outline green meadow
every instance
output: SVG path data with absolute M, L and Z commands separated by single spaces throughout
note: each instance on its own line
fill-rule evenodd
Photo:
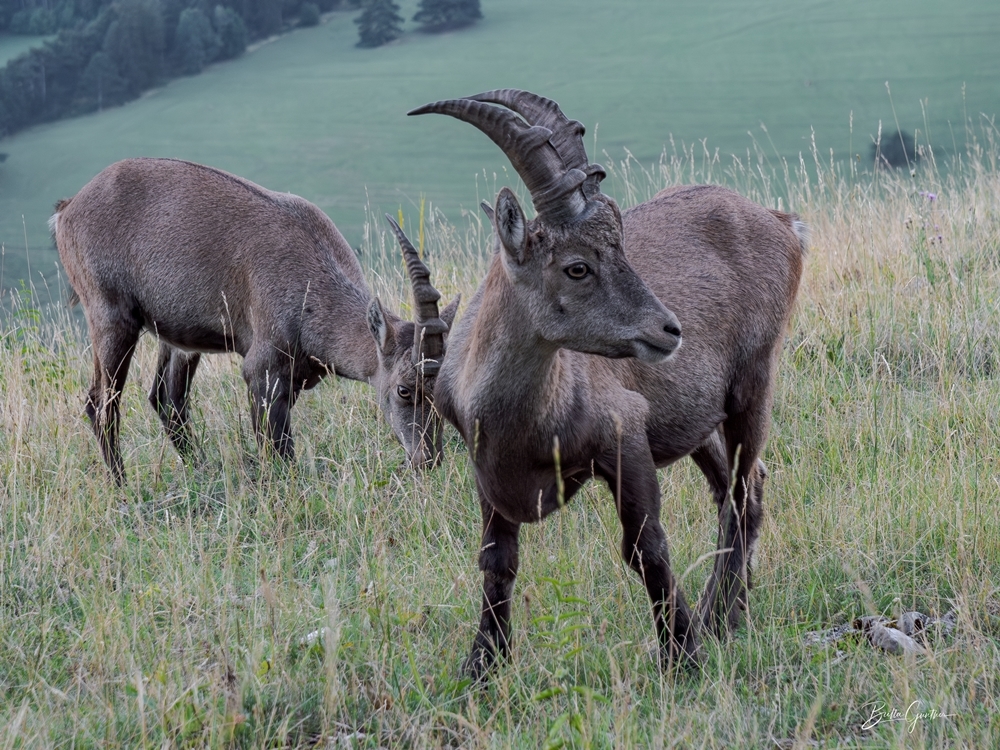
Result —
M 1000 134 L 990 114 L 1000 111 L 1000 12 L 992 2 L 706 2 L 484 0 L 484 22 L 440 37 L 410 33 L 384 49 L 358 50 L 352 14 L 332 13 L 320 27 L 293 31 L 194 77 L 175 80 L 126 106 L 25 131 L 0 143 L 0 242 L 0 750 L 19 748 L 802 748 L 994 748 L 1000 741 Z M 93 360 L 83 317 L 66 309 L 45 222 L 56 199 L 71 195 L 108 163 L 133 155 L 175 156 L 212 164 L 321 205 L 359 249 L 374 292 L 401 314 L 410 314 L 397 248 L 384 233 L 381 212 L 403 210 L 411 235 L 419 225 L 436 287 L 468 300 L 485 272 L 491 238 L 476 205 L 503 184 L 520 185 L 497 148 L 472 127 L 444 117 L 405 118 L 405 111 L 430 100 L 505 86 L 525 87 L 553 97 L 586 126 L 589 153 L 609 168 L 604 188 L 626 208 L 680 182 L 724 182 L 765 206 L 796 210 L 813 230 L 798 301 L 778 369 L 761 535 L 747 626 L 723 642 L 705 640 L 703 669 L 692 674 L 660 671 L 646 591 L 619 557 L 619 524 L 608 488 L 593 481 L 562 511 L 522 530 L 520 570 L 514 592 L 512 657 L 482 686 L 471 686 L 459 671 L 478 624 L 480 513 L 467 449 L 449 426 L 442 465 L 419 476 L 400 467 L 404 459 L 367 385 L 330 379 L 301 397 L 292 412 L 297 458 L 287 466 L 261 454 L 254 438 L 238 356 L 205 356 L 192 389 L 195 460 L 181 462 L 146 399 L 156 365 L 155 340 L 141 338 L 122 398 L 122 449 L 129 485 L 115 489 L 82 411 Z M 687 460 L 659 473 L 672 566 L 689 601 L 697 598 L 711 569 L 717 523 L 707 484 Z M 955 612 L 954 631 L 928 638 L 918 654 L 890 655 L 857 638 L 819 646 L 809 636 L 866 615 L 894 617 L 913 609 L 934 616 Z M 868 152 L 879 123 L 916 132 L 926 157 L 911 172 L 869 170 Z
M 866 748 L 994 748 L 1000 738 L 1000 344 L 1000 153 L 987 130 L 957 171 L 863 177 L 789 168 L 792 198 L 814 232 L 799 299 L 780 364 L 771 435 L 764 458 L 770 472 L 747 626 L 723 643 L 706 640 L 704 670 L 694 674 L 660 672 L 650 609 L 642 585 L 618 557 L 620 528 L 608 488 L 592 482 L 563 511 L 521 532 L 521 566 L 514 594 L 512 656 L 483 687 L 471 686 L 459 672 L 479 619 L 479 509 L 467 450 L 449 428 L 442 465 L 420 477 L 402 469 L 403 452 L 380 417 L 373 392 L 362 384 L 326 382 L 300 399 L 293 412 L 297 459 L 286 467 L 258 454 L 237 357 L 206 356 L 193 386 L 193 421 L 200 454 L 189 466 L 179 461 L 146 399 L 157 357 L 153 338 L 141 340 L 123 396 L 122 450 L 130 485 L 116 491 L 80 411 L 90 369 L 89 344 L 79 318 L 43 315 L 38 297 L 18 292 L 0 331 L 0 745 L 5 748 Z M 690 461 L 683 461 L 660 474 L 672 566 L 689 598 L 697 597 L 709 573 L 716 536 L 715 510 L 705 482 Z M 891 655 L 851 638 L 827 646 L 811 645 L 808 636 L 869 613 L 894 617 L 913 608 L 930 615 L 956 614 L 954 632 L 929 639 L 920 654 Z M 424 232 L 442 294 L 471 294 L 483 270 L 487 233 L 475 222 L 454 226 L 431 217 Z M 613 175 L 636 199 L 668 183 L 718 176 L 684 160 L 665 160 L 651 176 L 616 162 Z M 770 206 L 778 201 L 758 171 L 730 171 L 740 191 Z M 399 300 L 400 265 L 388 260 L 377 277 L 382 298 Z M 396 256 L 377 236 L 365 253 Z
M 528 88 L 551 97 L 588 127 L 587 142 L 596 159 L 623 159 L 627 150 L 644 164 L 652 164 L 664 149 L 681 151 L 682 145 L 746 157 L 757 143 L 768 160 L 780 155 L 794 162 L 815 141 L 821 153 L 845 160 L 853 153 L 865 161 L 880 121 L 895 132 L 895 122 L 943 152 L 953 152 L 965 143 L 965 122 L 1000 112 L 1000 12 L 993 0 L 899 0 L 823 2 L 688 0 L 667 5 L 651 0 L 485 0 L 483 22 L 463 31 L 434 36 L 410 32 L 393 45 L 371 50 L 357 49 L 353 13 L 334 13 L 319 27 L 294 31 L 195 77 L 176 80 L 121 108 L 34 128 L 0 142 L 9 159 L 0 167 L 0 241 L 5 249 L 3 286 L 10 287 L 30 271 L 51 278 L 56 264 L 45 222 L 55 201 L 71 195 L 109 163 L 134 155 L 172 156 L 207 163 L 235 172 L 272 189 L 298 193 L 326 210 L 354 246 L 363 244 L 368 205 L 374 213 L 417 206 L 422 196 L 455 221 L 501 184 L 514 181 L 499 150 L 473 128 L 438 117 L 407 119 L 404 112 L 425 102 L 500 87 Z M 407 20 L 415 9 L 415 0 L 401 2 Z
M 8 61 L 37 46 L 41 46 L 48 37 L 27 36 L 7 34 L 0 34 L 0 66 L 3 66 Z

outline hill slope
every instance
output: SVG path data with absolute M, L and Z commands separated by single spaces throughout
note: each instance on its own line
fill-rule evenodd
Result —
M 27 36 L 4 34 L 0 34 L 0 68 L 10 60 L 37 46 L 41 46 L 48 37 L 44 36 Z
M 481 690 L 462 682 L 460 669 L 479 619 L 482 576 L 476 566 L 482 524 L 474 470 L 455 430 L 447 428 L 443 464 L 419 477 L 401 468 L 404 454 L 383 422 L 371 387 L 332 378 L 302 396 L 292 411 L 297 460 L 286 467 L 261 455 L 254 440 L 238 356 L 206 356 L 192 385 L 192 423 L 197 449 L 191 463 L 181 463 L 146 397 L 157 363 L 157 342 L 143 336 L 122 396 L 122 449 L 130 486 L 115 491 L 82 410 L 92 360 L 83 324 L 64 313 L 41 322 L 30 308 L 0 326 L 0 747 L 228 748 L 591 747 L 932 749 L 997 747 L 1000 725 L 1000 517 L 995 508 L 1000 466 L 1000 251 L 1000 154 L 994 149 L 964 173 L 883 176 L 851 186 L 826 170 L 794 201 L 814 231 L 794 319 L 778 366 L 760 548 L 755 557 L 748 626 L 723 643 L 705 638 L 703 674 L 661 674 L 657 666 L 653 622 L 643 585 L 620 559 L 620 526 L 610 491 L 592 481 L 562 511 L 521 529 L 520 568 L 512 597 L 512 657 Z M 671 564 L 690 602 L 700 595 L 713 563 L 718 518 L 704 479 L 690 460 L 659 474 Z M 861 615 L 942 614 L 957 607 L 958 623 L 951 635 L 929 636 L 927 654 L 890 655 L 849 637 L 826 643 L 830 630 Z M 455 241 L 435 245 L 435 283 L 468 299 L 485 264 Z
M 454 217 L 494 191 L 492 174 L 507 165 L 497 149 L 473 128 L 440 118 L 406 119 L 405 111 L 427 101 L 505 86 L 530 88 L 559 100 L 568 114 L 588 125 L 587 142 L 619 159 L 626 147 L 642 161 L 652 161 L 670 137 L 689 143 L 706 137 L 709 149 L 746 154 L 751 130 L 769 152 L 793 158 L 808 146 L 813 128 L 821 151 L 866 153 L 879 120 L 894 121 L 885 83 L 889 80 L 899 122 L 910 130 L 925 128 L 920 100 L 926 99 L 927 123 L 934 143 L 952 144 L 951 123 L 961 143 L 964 117 L 1000 111 L 1000 59 L 993 46 L 1000 33 L 1000 12 L 990 0 L 962 0 L 946 5 L 926 0 L 789 4 L 778 0 L 677 2 L 668 14 L 649 0 L 504 1 L 485 4 L 485 21 L 469 29 L 441 36 L 409 34 L 396 44 L 374 50 L 355 49 L 356 29 L 350 14 L 336 14 L 323 26 L 293 32 L 233 62 L 216 65 L 200 76 L 176 81 L 125 107 L 33 129 L 0 142 L 10 157 L 0 168 L 0 241 L 5 247 L 3 286 L 26 274 L 26 245 L 33 272 L 54 270 L 55 256 L 44 223 L 55 200 L 71 195 L 110 162 L 132 155 L 167 155 L 208 163 L 237 173 L 273 189 L 298 193 L 322 206 L 355 245 L 361 242 L 366 200 L 382 210 L 414 204 L 422 193 Z M 408 18 L 416 3 L 402 4 Z

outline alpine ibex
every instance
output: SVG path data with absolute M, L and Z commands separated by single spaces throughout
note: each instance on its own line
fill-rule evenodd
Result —
M 719 513 L 718 555 L 698 613 L 700 623 L 717 634 L 737 626 L 747 605 L 751 559 L 759 536 L 764 469 L 759 459 L 769 427 L 774 373 L 802 272 L 806 228 L 795 216 L 763 208 L 729 190 L 714 186 L 675 187 L 621 214 L 614 200 L 600 192 L 604 168 L 588 162 L 581 123 L 567 119 L 556 103 L 527 92 L 506 89 L 429 104 L 409 114 L 448 114 L 481 129 L 502 149 L 530 191 L 537 217 L 529 222 L 510 189 L 501 189 L 493 210 L 484 204 L 497 237 L 490 269 L 453 334 L 435 386 L 435 406 L 462 433 L 472 455 L 484 526 L 478 563 L 484 575 L 481 621 L 465 670 L 478 677 L 509 650 L 511 599 L 518 563 L 519 525 L 542 519 L 574 495 L 593 476 L 608 482 L 623 528 L 621 554 L 641 577 L 650 598 L 663 661 L 697 661 L 699 628 L 670 570 L 656 469 L 690 455 L 708 479 Z
M 158 365 L 149 399 L 178 451 L 185 456 L 191 449 L 187 408 L 190 385 L 203 352 L 237 352 L 244 357 L 243 375 L 249 389 L 253 422 L 259 441 L 270 441 L 279 456 L 293 456 L 289 411 L 301 390 L 314 387 L 326 373 L 374 384 L 382 410 L 414 467 L 437 461 L 441 447 L 440 421 L 429 400 L 429 387 L 443 356 L 446 334 L 457 310 L 458 298 L 438 314 L 439 293 L 429 283 L 429 273 L 414 251 L 406 259 L 415 301 L 416 323 L 404 322 L 372 298 L 355 254 L 325 213 L 299 196 L 274 192 L 220 170 L 180 160 L 141 158 L 116 162 L 96 176 L 73 198 L 59 202 L 49 224 L 76 298 L 83 304 L 93 345 L 94 373 L 85 409 L 116 482 L 125 482 L 118 442 L 119 400 L 139 334 L 146 329 L 159 339 Z

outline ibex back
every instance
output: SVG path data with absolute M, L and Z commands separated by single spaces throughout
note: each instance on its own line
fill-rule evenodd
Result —
M 528 222 L 512 192 L 502 189 L 493 210 L 486 205 L 497 237 L 492 265 L 453 335 L 435 389 L 435 405 L 463 434 L 472 456 L 484 524 L 479 564 L 484 576 L 481 622 L 466 669 L 478 677 L 509 647 L 511 600 L 517 570 L 519 525 L 540 520 L 570 498 L 593 476 L 608 482 L 623 528 L 621 553 L 647 586 L 664 662 L 698 660 L 698 621 L 717 634 L 736 626 L 747 605 L 751 558 L 759 535 L 764 468 L 759 459 L 768 432 L 775 369 L 801 276 L 805 230 L 794 216 L 761 207 L 722 187 L 696 186 L 669 189 L 623 214 L 599 188 L 605 170 L 587 160 L 581 123 L 568 120 L 554 102 L 523 91 L 501 90 L 424 106 L 410 114 L 443 113 L 475 125 L 503 149 L 531 193 L 538 217 Z M 671 574 L 656 469 L 689 455 L 703 471 L 712 488 L 719 515 L 718 555 L 696 621 Z
M 273 192 L 221 170 L 173 159 L 128 159 L 104 169 L 73 198 L 59 203 L 50 223 L 62 263 L 85 312 L 93 345 L 94 373 L 85 409 L 116 482 L 125 481 L 118 441 L 120 395 L 140 332 L 149 330 L 160 342 L 157 370 L 149 397 L 177 450 L 186 455 L 191 447 L 187 405 L 190 385 L 202 352 L 236 352 L 244 357 L 243 374 L 249 389 L 253 423 L 259 439 L 285 458 L 294 455 L 289 412 L 301 390 L 314 387 L 326 373 L 372 383 L 378 389 L 380 406 L 414 466 L 437 462 L 441 444 L 440 424 L 429 400 L 429 388 L 443 355 L 445 335 L 457 309 L 457 299 L 438 316 L 438 297 L 419 258 L 407 258 L 415 299 L 416 323 L 403 322 L 372 299 L 356 255 L 330 220 L 316 206 L 297 196 Z

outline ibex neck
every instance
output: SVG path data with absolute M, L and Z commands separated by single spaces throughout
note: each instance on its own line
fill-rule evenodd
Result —
M 567 361 L 572 354 L 545 340 L 533 326 L 529 312 L 519 304 L 510 282 L 500 263 L 495 261 L 483 285 L 481 301 L 466 343 L 467 350 L 460 379 L 460 389 L 465 395 L 466 407 L 476 413 L 474 418 L 483 419 L 486 413 L 503 415 L 502 421 L 517 431 L 541 420 L 552 424 L 552 417 L 570 400 L 575 384 L 574 374 Z
M 378 368 L 378 361 L 375 341 L 368 327 L 366 318 L 367 308 L 359 314 L 354 314 L 349 317 L 348 324 L 341 335 L 336 336 L 334 347 L 329 356 L 338 376 L 370 383 Z
M 370 295 L 366 286 L 361 288 L 348 281 L 337 279 L 331 284 L 319 284 L 310 293 L 303 307 L 302 343 L 303 353 L 310 357 L 314 366 L 335 372 L 340 377 L 367 382 L 375 375 L 378 365 L 375 341 L 369 330 L 366 318 Z

